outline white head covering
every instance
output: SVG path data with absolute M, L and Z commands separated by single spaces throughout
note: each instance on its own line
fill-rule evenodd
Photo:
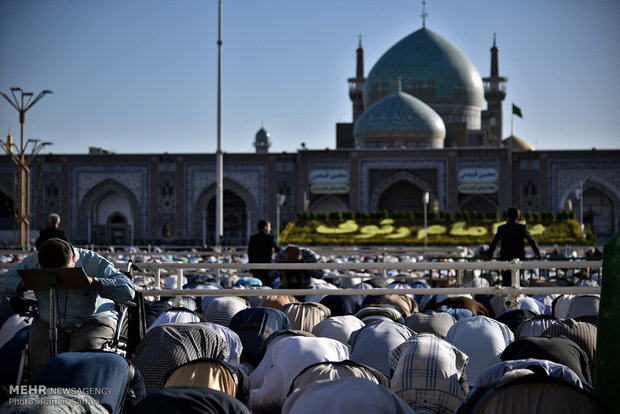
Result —
M 313 327 L 312 334 L 318 337 L 325 337 L 337 340 L 349 347 L 349 340 L 353 332 L 362 328 L 365 324 L 358 318 L 352 315 L 343 315 L 339 316 L 331 317 L 320 322 Z
M 206 321 L 216 323 L 228 327 L 230 322 L 234 315 L 240 311 L 250 307 L 248 302 L 242 298 L 234 296 L 226 296 L 224 297 L 217 297 L 208 303 L 202 314 L 206 320 Z
M 332 361 L 342 361 L 349 358 L 348 348 L 343 344 L 333 339 L 299 336 L 290 336 L 284 338 L 273 345 L 271 356 L 274 362 L 264 377 L 264 381 L 259 389 L 251 389 L 250 400 L 250 405 L 253 410 L 269 410 L 282 405 L 286 397 L 293 380 L 303 369 L 317 362 Z
M 485 316 L 475 316 L 470 318 L 465 318 L 457 321 L 449 330 L 445 339 L 453 345 L 468 355 L 469 361 L 466 367 L 467 382 L 473 387 L 476 383 L 480 374 L 488 368 L 496 363 L 500 362 L 500 356 L 503 351 L 514 339 L 514 335 L 507 325 Z
M 166 277 L 165 282 L 164 288 L 167 289 L 176 289 L 178 288 L 177 283 L 177 275 L 170 275 Z M 183 277 L 182 281 L 182 285 L 184 285 L 188 283 L 187 277 Z
M 159 316 L 153 323 L 150 327 L 147 328 L 147 332 L 156 327 L 162 325 L 172 323 L 192 323 L 199 322 L 200 318 L 193 312 L 189 310 L 176 309 L 172 309 L 163 312 Z
M 413 413 L 412 409 L 399 397 L 387 388 L 364 378 L 348 377 L 331 381 L 320 381 L 303 387 L 295 391 L 285 401 L 282 410 L 282 414 L 303 414 L 326 413 L 353 414 L 367 413 L 384 414 L 408 414 Z

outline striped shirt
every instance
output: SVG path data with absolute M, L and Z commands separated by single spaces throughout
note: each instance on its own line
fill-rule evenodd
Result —
M 429 410 L 441 414 L 451 414 L 470 391 L 466 381 L 465 368 L 468 361 L 468 356 L 446 341 L 433 334 L 426 333 L 417 335 L 395 348 L 389 353 L 390 367 L 393 372 L 391 380 L 391 390 L 403 399 L 415 410 Z
M 557 337 L 562 335 L 570 339 L 579 345 L 580 348 L 584 350 L 588 358 L 590 370 L 593 371 L 596 351 L 597 335 L 597 326 L 593 324 L 586 322 L 575 321 L 574 319 L 566 319 L 552 325 L 543 332 L 543 336 Z

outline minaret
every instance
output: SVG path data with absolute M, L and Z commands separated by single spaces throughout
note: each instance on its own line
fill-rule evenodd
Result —
M 271 146 L 270 135 L 262 126 L 261 127 L 256 134 L 255 137 L 254 145 L 257 153 L 269 153 L 269 147 Z
M 490 76 L 483 78 L 485 97 L 487 102 L 488 134 L 486 140 L 487 146 L 501 146 L 503 137 L 503 111 L 502 107 L 506 94 L 506 83 L 509 78 L 499 76 L 499 63 L 498 54 L 499 50 L 496 44 L 496 36 L 494 33 L 493 44 L 491 50 L 491 69 Z
M 356 78 L 348 78 L 349 88 L 349 95 L 353 105 L 353 122 L 355 122 L 364 110 L 363 97 L 363 91 L 365 82 L 364 71 L 364 52 L 362 45 L 361 34 L 359 37 L 359 45 L 356 52 Z

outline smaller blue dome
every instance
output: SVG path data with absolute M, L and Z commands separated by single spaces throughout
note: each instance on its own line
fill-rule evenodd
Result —
M 270 135 L 262 126 L 258 131 L 255 136 L 256 140 L 260 141 L 263 140 L 268 140 L 270 136 Z
M 360 115 L 355 123 L 353 132 L 356 142 L 362 147 L 375 146 L 382 147 L 401 147 L 405 146 L 416 147 L 442 148 L 446 133 L 445 124 L 439 115 L 425 103 L 409 94 L 398 91 L 378 101 Z

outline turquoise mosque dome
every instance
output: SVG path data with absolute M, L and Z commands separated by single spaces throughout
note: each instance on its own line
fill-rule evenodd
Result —
M 402 91 L 414 96 L 430 106 L 447 122 L 466 122 L 469 129 L 480 129 L 480 113 L 484 98 L 484 89 L 480 73 L 467 56 L 450 42 L 438 34 L 424 27 L 405 37 L 385 52 L 372 68 L 366 80 L 363 93 L 364 107 L 368 108 L 381 99 L 397 91 L 397 80 L 402 79 Z
M 360 115 L 354 125 L 353 134 L 358 147 L 363 148 L 403 148 L 407 147 L 436 148 L 443 148 L 446 131 L 445 125 L 441 117 L 430 107 L 420 100 L 406 93 L 398 91 L 378 101 Z

